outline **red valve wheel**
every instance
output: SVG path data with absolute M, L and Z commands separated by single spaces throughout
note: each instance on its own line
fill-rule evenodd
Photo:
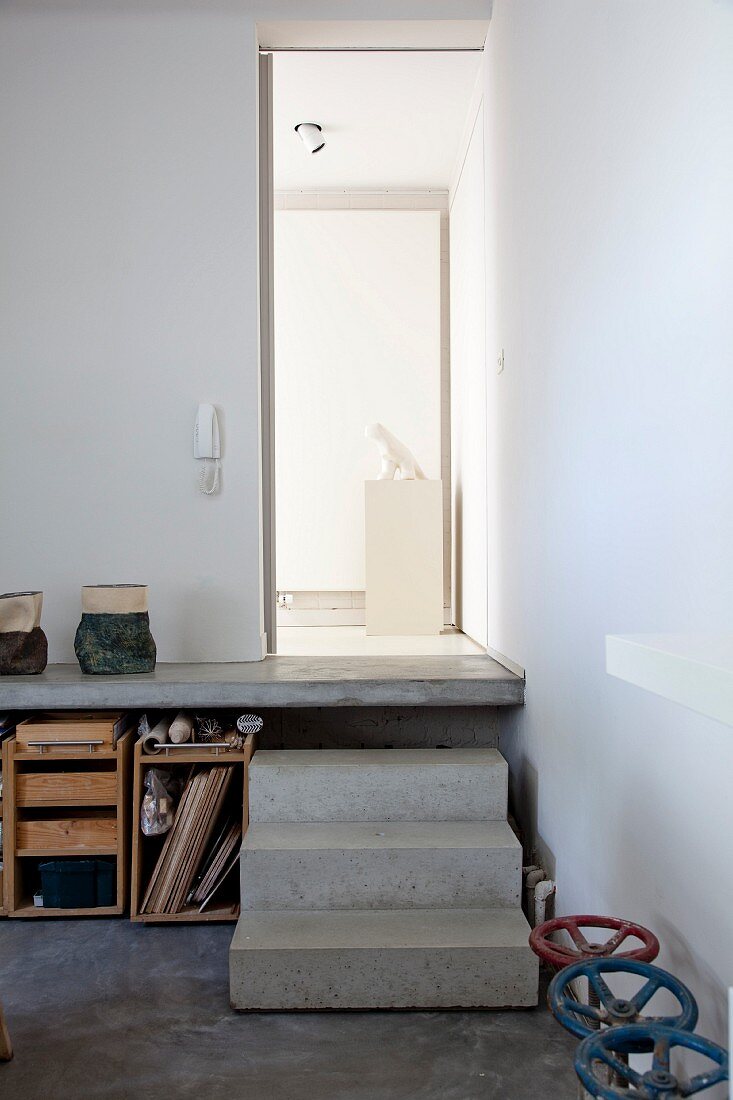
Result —
M 574 962 L 613 957 L 621 959 L 632 959 L 642 962 L 651 962 L 658 956 L 660 946 L 657 938 L 652 932 L 640 925 L 618 918 L 593 915 L 573 915 L 549 920 L 533 929 L 529 941 L 531 948 L 541 959 L 557 968 L 562 968 Z M 589 927 L 605 929 L 614 933 L 609 939 L 602 943 L 590 943 L 580 929 Z M 572 946 L 555 942 L 551 937 L 555 932 L 566 931 L 572 940 Z M 619 947 L 630 937 L 638 938 L 642 945 L 627 951 L 618 951 Z

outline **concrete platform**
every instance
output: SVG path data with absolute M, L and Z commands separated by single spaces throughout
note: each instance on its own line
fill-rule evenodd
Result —
M 123 676 L 94 676 L 82 674 L 77 664 L 50 665 L 38 676 L 5 676 L 0 682 L 0 710 L 146 707 L 150 708 L 245 707 L 439 706 L 486 706 L 523 705 L 525 681 L 488 656 L 372 657 L 269 657 L 260 662 L 211 664 L 159 664 L 153 673 Z
M 250 825 L 241 850 L 242 907 L 249 910 L 322 909 L 463 908 L 487 908 L 520 905 L 522 847 L 507 822 L 420 822 L 257 823 Z
M 527 946 L 529 927 L 520 909 L 479 909 L 294 912 L 245 912 L 239 920 L 230 951 L 230 986 L 232 1007 L 243 1010 L 408 1008 L 497 1007 L 529 1007 L 537 1004 L 538 961 Z
M 509 768 L 499 752 L 488 747 L 444 750 L 418 749 L 372 750 L 311 750 L 257 751 L 249 771 L 249 805 L 251 822 L 406 821 L 468 821 L 505 820 Z

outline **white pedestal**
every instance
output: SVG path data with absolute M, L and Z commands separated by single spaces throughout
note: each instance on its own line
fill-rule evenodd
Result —
M 438 635 L 443 628 L 443 559 L 442 483 L 438 480 L 419 480 L 411 481 L 384 480 L 365 482 L 366 520 L 366 635 Z

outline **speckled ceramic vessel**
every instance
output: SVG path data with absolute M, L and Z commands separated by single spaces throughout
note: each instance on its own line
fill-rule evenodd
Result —
M 82 587 L 82 617 L 75 636 L 75 652 L 82 671 L 89 674 L 120 675 L 153 672 L 156 661 L 156 646 L 150 631 L 147 595 L 147 586 L 131 585 L 102 585 Z

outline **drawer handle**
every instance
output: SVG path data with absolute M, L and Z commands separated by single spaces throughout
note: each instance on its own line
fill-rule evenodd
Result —
M 158 755 L 161 751 L 167 757 L 171 751 L 184 750 L 210 750 L 212 756 L 217 756 L 224 752 L 231 752 L 232 746 L 225 742 L 190 742 L 177 744 L 166 742 L 154 742 L 156 749 L 155 753 L 149 753 L 145 755 Z
M 83 747 L 88 746 L 90 754 L 92 754 L 95 746 L 103 745 L 105 741 L 101 740 L 89 740 L 71 741 L 51 740 L 47 741 L 43 740 L 37 740 L 27 742 L 28 747 L 34 747 L 38 749 L 39 754 L 43 754 L 45 747 Z

